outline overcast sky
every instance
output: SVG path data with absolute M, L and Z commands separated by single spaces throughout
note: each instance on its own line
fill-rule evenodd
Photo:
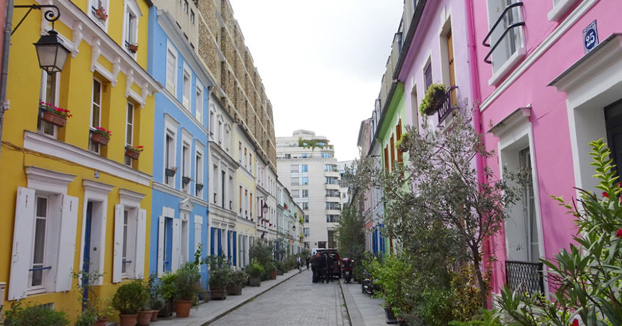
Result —
M 381 82 L 394 33 L 398 30 L 404 0 L 230 0 L 234 11 L 234 15 L 241 27 L 245 40 L 264 83 L 268 97 L 272 103 L 275 122 L 276 136 L 290 136 L 294 130 L 303 129 L 315 131 L 317 135 L 326 136 L 334 146 L 338 160 L 349 160 L 358 157 L 357 140 L 360 122 L 365 119 L 371 117 L 374 101 L 378 96 Z

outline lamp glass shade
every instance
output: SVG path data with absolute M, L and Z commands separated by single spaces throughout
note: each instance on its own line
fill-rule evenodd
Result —
M 47 35 L 43 35 L 35 45 L 39 62 L 39 66 L 49 74 L 51 74 L 62 71 L 67 58 L 70 52 L 63 44 L 56 31 L 52 30 Z
M 296 227 L 294 224 L 292 227 L 293 231 L 297 230 L 296 229 Z
M 268 211 L 268 207 L 266 203 L 265 202 L 262 208 L 264 214 L 266 214 Z

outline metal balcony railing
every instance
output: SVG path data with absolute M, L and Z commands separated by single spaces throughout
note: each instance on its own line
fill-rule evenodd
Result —
M 523 293 L 527 292 L 531 294 L 536 293 L 544 293 L 543 270 L 543 263 L 537 263 L 513 261 L 505 261 L 506 275 L 506 285 L 513 290 Z
M 438 110 L 438 114 L 439 124 L 443 122 L 449 115 L 452 111 L 454 107 L 457 103 L 452 103 L 452 92 L 456 89 L 458 89 L 458 86 L 453 86 L 448 88 L 448 90 L 446 94 L 446 100 L 442 107 Z
M 515 28 L 522 26 L 526 26 L 524 21 L 513 22 L 515 16 L 512 11 L 514 7 L 522 7 L 524 2 L 518 1 L 520 2 L 513 3 L 507 6 L 501 14 L 486 36 L 482 44 L 487 47 L 491 48 L 487 54 L 484 59 L 485 63 L 492 64 L 492 62 L 489 58 L 495 50 L 502 42 L 506 35 Z M 505 29 L 501 35 L 495 42 L 491 47 L 490 40 L 491 36 L 502 21 L 506 21 L 509 25 Z

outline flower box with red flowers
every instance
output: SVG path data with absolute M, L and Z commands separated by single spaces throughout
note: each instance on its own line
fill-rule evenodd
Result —
M 140 154 L 144 149 L 144 147 L 142 146 L 135 147 L 128 145 L 125 147 L 126 153 L 125 151 L 125 156 L 129 157 L 133 159 L 138 159 L 138 158 Z
M 70 111 L 53 105 L 49 103 L 40 102 L 41 119 L 47 122 L 55 125 L 60 127 L 64 127 L 66 123 L 67 118 L 71 117 Z
M 104 7 L 96 8 L 92 7 L 92 11 L 94 16 L 101 21 L 104 22 L 107 20 L 108 16 L 108 15 Z
M 91 130 L 91 140 L 96 143 L 106 146 L 108 143 L 111 136 L 111 132 L 101 127 L 96 127 L 95 129 Z

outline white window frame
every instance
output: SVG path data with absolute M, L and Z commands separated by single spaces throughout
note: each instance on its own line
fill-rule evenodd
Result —
M 100 79 L 94 77 L 91 89 L 92 93 L 90 112 L 90 130 L 95 130 L 96 127 L 101 127 L 102 106 L 103 94 L 103 89 L 104 85 Z M 99 121 L 98 126 L 94 125 L 93 116 L 93 104 L 97 104 L 99 108 L 99 115 L 98 119 Z M 101 101 L 98 103 L 94 103 L 94 84 L 96 80 L 100 86 L 99 92 L 100 92 L 99 100 Z M 94 152 L 100 154 L 101 150 L 101 145 L 97 144 L 96 150 L 91 150 Z M 89 135 L 89 149 L 91 149 L 91 138 L 90 140 L 91 135 Z
M 494 51 L 489 59 L 492 61 L 491 67 L 493 74 L 488 83 L 491 86 L 498 85 L 524 57 L 526 53 L 524 26 L 518 26 L 513 29 L 518 31 L 518 38 L 516 46 L 516 51 L 509 56 L 503 63 L 496 67 L 495 60 L 494 61 L 495 56 Z M 489 28 L 496 22 L 497 18 L 493 16 L 490 10 L 492 5 L 491 1 L 499 3 L 507 0 L 487 0 L 487 9 Z M 523 19 L 522 7 L 518 6 L 510 10 L 518 14 L 515 21 L 519 21 Z M 499 34 L 503 33 L 502 25 L 501 24 L 497 26 L 496 31 L 490 38 L 491 47 L 495 42 L 494 34 L 499 33 Z M 496 14 L 501 14 L 506 6 L 501 3 L 494 12 Z M 503 42 L 507 44 L 509 39 L 510 31 L 505 36 Z M 499 45 L 495 51 L 502 49 L 504 45 Z M 511 0 L 515 2 L 522 2 L 522 0 Z
M 132 102 L 128 101 L 127 103 L 126 118 L 125 141 L 125 145 L 128 146 L 133 147 L 133 143 L 135 126 L 135 117 L 136 113 L 135 110 L 135 106 Z M 132 158 L 128 157 L 129 156 L 124 156 L 125 162 L 125 164 L 131 166 L 132 164 Z M 129 119 L 129 115 L 130 109 L 132 112 L 132 120 L 130 123 Z M 131 125 L 130 139 L 128 139 L 128 127 L 129 129 Z
M 106 32 L 107 32 L 108 27 L 108 23 L 111 19 L 110 15 L 110 11 L 109 0 L 90 0 L 89 3 L 89 7 L 87 11 L 87 15 L 99 26 Z M 101 6 L 105 9 L 107 14 L 109 15 L 105 21 L 103 22 L 98 18 L 97 18 L 93 12 L 95 10 L 92 8 L 98 8 L 101 2 Z
M 144 268 L 146 244 L 146 209 L 141 209 L 140 204 L 145 195 L 125 189 L 119 189 L 119 204 L 115 204 L 114 248 L 115 252 L 121 253 L 124 246 L 127 246 L 127 251 L 126 262 L 124 262 L 121 254 L 113 256 L 113 283 L 120 283 L 124 278 L 133 279 L 142 279 L 145 273 Z M 125 210 L 128 212 L 128 223 L 127 244 L 125 243 L 123 233 L 123 219 Z M 122 267 L 124 264 L 126 268 L 126 273 L 122 273 Z
M 205 191 L 204 173 L 203 168 L 204 170 L 205 163 L 204 159 L 205 155 L 205 146 L 197 141 L 195 139 L 195 160 L 194 164 L 195 168 L 195 196 L 202 198 Z M 203 184 L 203 188 L 200 191 L 196 191 L 196 184 L 198 183 Z
M 203 94 L 204 94 L 203 86 L 197 79 L 196 83 L 195 102 L 195 116 L 197 120 L 198 120 L 200 125 L 203 125 L 203 110 L 204 106 L 203 104 L 204 98 Z
M 548 14 L 547 16 L 549 21 L 560 21 L 561 19 L 568 11 L 578 0 L 552 0 L 553 4 L 553 8 L 552 9 Z
M 229 123 L 225 124 L 225 148 L 226 152 L 229 152 L 230 148 L 231 136 L 231 128 L 229 124 L 227 124 Z
M 40 123 L 38 130 L 41 134 L 57 139 L 57 132 L 58 128 L 57 126 L 44 121 L 39 117 Z M 48 75 L 46 71 L 42 70 L 41 81 L 40 97 L 40 101 L 46 102 L 47 96 L 47 79 Z M 60 81 L 61 73 L 56 73 L 55 76 L 54 103 L 49 103 L 55 105 L 53 106 L 58 106 L 59 104 Z M 51 125 L 53 129 L 53 133 L 49 134 L 45 132 L 45 125 L 47 124 Z
M 192 103 L 191 99 L 192 95 L 192 73 L 190 69 L 184 61 L 183 67 L 182 82 L 182 105 L 186 110 L 191 111 L 191 107 Z
M 132 58 L 136 59 L 136 53 L 132 53 L 129 49 L 130 44 L 138 44 L 138 37 L 139 33 L 138 29 L 139 25 L 139 20 L 142 14 L 136 0 L 124 0 L 123 33 L 123 48 Z M 133 16 L 135 19 L 130 23 L 129 16 Z M 128 32 L 131 34 L 128 40 Z
M 163 166 L 164 168 L 162 172 L 163 174 L 162 183 L 167 185 L 171 187 L 175 187 L 175 181 L 177 176 L 181 174 L 180 168 L 181 167 L 177 166 L 176 160 L 177 156 L 176 152 L 177 140 L 177 130 L 179 123 L 173 119 L 170 115 L 166 114 L 165 117 L 165 128 L 163 138 L 164 149 L 163 154 Z M 167 181 L 166 173 L 165 169 L 175 167 L 179 170 L 173 177 L 170 177 L 169 182 L 165 182 Z M 166 149 L 167 143 L 167 134 L 172 138 L 172 143 L 173 145 L 168 157 L 169 164 L 167 167 L 167 153 Z
M 166 69 L 166 89 L 175 97 L 177 97 L 177 91 L 178 57 L 178 53 L 176 49 L 170 41 L 167 41 L 167 46 Z M 172 76 L 169 76 L 169 57 L 171 57 L 174 59 L 174 63 Z
M 182 134 L 182 140 L 181 163 L 180 170 L 182 178 L 186 177 L 190 178 L 190 182 L 184 185 L 183 179 L 181 185 L 181 190 L 186 193 L 190 193 L 190 188 L 192 183 L 192 160 L 191 153 L 192 151 L 191 140 L 185 135 Z

